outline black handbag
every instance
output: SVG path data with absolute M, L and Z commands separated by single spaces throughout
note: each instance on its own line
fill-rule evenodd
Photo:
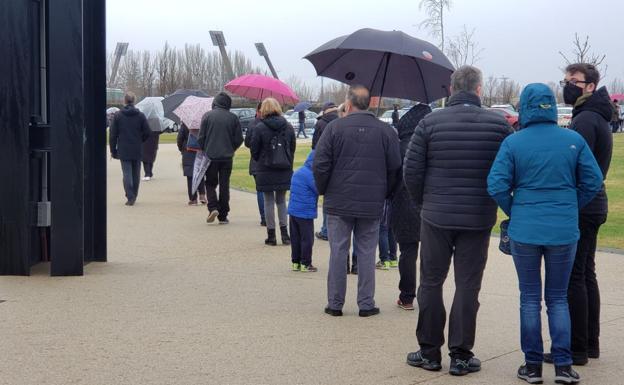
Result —
M 503 253 L 508 255 L 512 255 L 511 251 L 510 240 L 508 233 L 508 228 L 510 220 L 506 219 L 501 222 L 500 227 L 500 235 L 499 250 Z

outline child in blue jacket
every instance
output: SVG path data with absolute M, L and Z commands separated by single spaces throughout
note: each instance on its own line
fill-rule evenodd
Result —
M 312 252 L 314 240 L 314 220 L 317 216 L 318 192 L 315 185 L 312 168 L 315 151 L 313 150 L 309 155 L 303 166 L 292 175 L 290 197 L 288 208 L 288 213 L 290 217 L 290 229 L 292 257 L 292 270 L 304 272 L 316 272 L 317 268 L 312 265 Z

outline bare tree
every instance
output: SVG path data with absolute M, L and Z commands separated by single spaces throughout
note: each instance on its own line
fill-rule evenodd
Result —
M 159 79 L 159 91 L 160 95 L 164 96 L 174 92 L 175 90 L 179 88 L 179 81 L 180 75 L 178 65 L 179 64 L 178 57 L 178 53 L 176 49 L 169 46 L 167 42 L 162 50 L 159 54 L 157 68 Z
M 496 94 L 499 86 L 498 79 L 490 75 L 485 81 L 482 88 L 482 98 L 484 105 L 490 106 L 496 103 Z
M 451 0 L 420 0 L 419 9 L 425 9 L 428 17 L 420 23 L 420 27 L 429 29 L 430 34 L 435 38 L 440 38 L 440 48 L 444 53 L 445 47 L 444 22 L 444 10 L 450 10 L 451 4 Z
M 551 81 L 547 83 L 547 84 L 555 96 L 558 104 L 563 102 L 563 97 L 561 88 L 559 82 L 555 82 Z
M 146 97 L 149 96 L 153 96 L 154 91 L 154 87 L 156 79 L 156 60 L 152 58 L 152 55 L 150 51 L 143 51 L 141 57 L 141 71 L 140 76 L 141 82 L 140 87 L 142 96 Z
M 123 88 L 134 92 L 138 94 L 137 96 L 142 97 L 140 90 L 141 76 L 141 57 L 139 52 L 130 50 L 124 57 L 119 69 L 119 80 L 115 83 L 123 84 Z
M 608 87 L 609 92 L 612 94 L 624 94 L 624 83 L 621 79 L 617 78 L 616 78 L 611 81 L 611 82 Z
M 507 78 L 503 77 L 499 89 L 497 93 L 497 99 L 499 103 L 506 104 L 515 104 L 518 100 L 521 89 L 520 84 L 514 81 Z
M 343 83 L 335 82 L 331 82 L 324 86 L 324 100 L 331 101 L 339 105 L 345 101 L 349 86 Z
M 479 48 L 478 42 L 474 39 L 475 28 L 469 31 L 465 25 L 464 25 L 461 33 L 449 40 L 446 52 L 447 55 L 456 68 L 466 65 L 473 65 L 480 60 L 483 49 Z
M 565 61 L 567 65 L 575 63 L 587 63 L 596 66 L 599 70 L 603 78 L 606 76 L 607 66 L 602 64 L 606 58 L 606 54 L 597 54 L 591 50 L 591 45 L 589 42 L 589 36 L 586 35 L 584 41 L 579 37 L 578 33 L 575 33 L 575 37 L 573 42 L 572 56 L 568 57 L 561 50 L 559 53 Z
M 318 96 L 318 94 L 314 88 L 314 87 L 310 86 L 296 76 L 292 75 L 285 81 L 293 90 L 300 100 L 305 101 L 310 101 L 315 100 Z

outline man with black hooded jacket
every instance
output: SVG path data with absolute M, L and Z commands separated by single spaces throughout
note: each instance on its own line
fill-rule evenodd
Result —
M 580 211 L 579 216 L 580 237 L 568 289 L 568 300 L 571 322 L 571 345 L 573 365 L 585 365 L 589 358 L 599 358 L 600 353 L 599 344 L 600 297 L 595 268 L 595 252 L 599 228 L 607 220 L 608 204 L 604 183 L 602 189 L 591 202 Z M 562 81 L 564 102 L 573 106 L 573 115 L 570 128 L 583 136 L 596 159 L 606 180 L 611 161 L 613 142 L 609 125 L 612 115 L 612 107 L 609 95 L 605 87 L 597 89 L 600 78 L 599 72 L 594 65 L 583 63 L 570 64 L 566 69 L 565 80 Z M 546 353 L 545 362 L 552 362 L 552 356 Z
M 214 97 L 212 109 L 203 116 L 198 139 L 200 146 L 211 161 L 210 165 L 206 173 L 206 188 L 209 214 L 206 221 L 211 224 L 217 217 L 221 225 L 229 223 L 227 217 L 230 210 L 229 202 L 230 198 L 229 186 L 233 163 L 233 155 L 243 142 L 242 132 L 240 122 L 237 116 L 229 111 L 231 107 L 232 101 L 228 95 L 222 92 Z M 219 185 L 219 196 L 217 197 L 216 189 Z
M 124 98 L 126 106 L 118 112 L 117 112 L 111 122 L 109 143 L 111 155 L 114 159 L 119 159 L 121 164 L 123 176 L 123 184 L 127 200 L 126 205 L 133 206 L 137 199 L 140 181 L 140 168 L 142 156 L 142 143 L 146 141 L 150 136 L 151 132 L 145 115 L 134 106 L 136 96 L 131 92 L 127 92 Z

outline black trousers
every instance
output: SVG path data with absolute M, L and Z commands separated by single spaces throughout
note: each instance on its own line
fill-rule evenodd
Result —
M 193 177 L 191 176 L 187 176 L 187 191 L 188 193 L 189 201 L 193 201 L 197 200 L 197 191 L 202 195 L 205 195 L 206 193 L 205 181 L 201 181 L 198 187 L 198 190 L 193 194 L 192 191 L 192 185 Z
M 417 295 L 419 314 L 416 333 L 420 348 L 424 357 L 431 360 L 441 361 L 441 347 L 444 342 L 444 329 L 446 321 L 446 312 L 443 301 L 443 286 L 453 258 L 456 289 L 449 319 L 449 330 L 448 345 L 451 357 L 467 360 L 473 356 L 472 349 L 474 345 L 477 313 L 480 305 L 478 298 L 487 257 L 491 229 L 483 230 L 452 230 L 439 228 L 423 221 L 421 229 L 421 263 L 420 284 Z
M 399 263 L 399 275 L 400 273 L 399 287 L 400 293 L 399 298 L 402 303 L 413 303 L 416 296 L 416 263 L 418 255 L 419 245 L 418 241 L 411 243 L 399 243 L 400 254 Z
M 312 255 L 314 240 L 314 223 L 313 219 L 307 219 L 296 217 L 291 215 L 289 220 L 290 224 L 291 250 L 291 257 L 292 263 L 299 263 L 303 265 L 308 266 L 312 264 Z
M 226 219 L 230 210 L 229 202 L 230 198 L 229 186 L 233 163 L 232 159 L 226 160 L 212 160 L 206 174 L 206 189 L 208 204 L 208 211 L 213 211 L 217 210 L 219 212 L 218 219 L 222 220 Z M 218 197 L 216 190 L 217 184 L 219 187 L 219 192 Z
M 135 201 L 138 195 L 140 180 L 140 176 L 141 160 L 121 160 L 120 163 L 121 163 L 123 178 L 123 184 L 125 192 L 126 197 L 128 201 Z
M 571 322 L 571 348 L 574 358 L 586 358 L 589 352 L 595 355 L 599 355 L 600 309 L 600 296 L 595 267 L 595 253 L 597 242 L 597 235 L 600 227 L 606 220 L 606 215 L 589 216 L 581 214 L 579 218 L 580 237 L 568 289 L 568 299 Z
M 152 162 L 143 162 L 144 172 L 145 177 L 153 177 L 153 167 L 154 163 Z

